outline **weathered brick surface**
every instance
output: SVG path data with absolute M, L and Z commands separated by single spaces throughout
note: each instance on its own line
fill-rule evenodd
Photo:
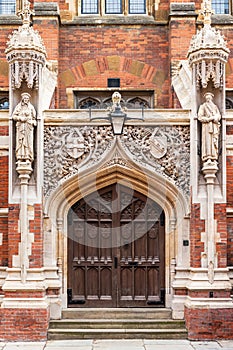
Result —
M 121 88 L 136 89 L 152 89 L 156 91 L 158 99 L 158 105 L 161 107 L 169 107 L 169 91 L 170 87 L 168 57 L 168 32 L 166 26 L 156 27 L 113 27 L 88 27 L 64 26 L 60 31 L 60 50 L 59 83 L 60 107 L 63 108 L 67 107 L 66 87 L 91 88 L 107 88 L 107 78 L 115 78 L 117 77 L 121 79 Z M 73 38 L 79 38 L 78 48 Z
M 47 333 L 49 317 L 49 313 L 48 309 L 6 309 L 0 309 L 0 340 L 17 341 L 41 341 L 47 339 Z
M 200 204 L 192 204 L 191 207 L 190 229 L 190 264 L 191 266 L 196 268 L 201 267 L 201 254 L 204 250 L 204 244 L 201 240 L 201 232 L 205 231 L 205 221 L 200 219 Z
M 189 309 L 185 307 L 185 314 L 186 326 L 188 330 L 188 335 L 189 339 L 194 340 L 199 340 L 228 339 L 232 339 L 233 329 L 233 321 L 232 323 L 233 315 L 233 309 L 224 308 L 220 309 L 206 309 L 208 308 L 200 309 Z
M 227 221 L 227 231 L 228 235 L 227 240 L 227 265 L 229 266 L 233 266 L 233 218 L 228 218 Z
M 32 244 L 32 253 L 30 257 L 29 258 L 30 263 L 30 267 L 34 268 L 43 266 L 43 233 L 42 218 L 43 212 L 41 206 L 42 205 L 35 205 L 34 208 L 34 220 L 31 220 L 29 226 L 29 231 L 34 234 L 34 241 Z
M 18 225 L 19 217 L 19 206 L 20 205 L 16 204 L 15 205 L 11 205 L 9 208 L 8 225 L 8 266 L 12 268 L 12 256 L 14 255 L 18 255 L 18 251 L 20 239 L 21 239 L 19 229 L 19 223 Z
M 214 208 L 215 212 L 214 217 L 217 223 L 217 231 L 219 235 L 218 241 L 216 244 L 216 249 L 218 260 L 218 266 L 219 268 L 223 268 L 227 266 L 227 230 L 226 209 L 226 204 L 222 204 L 216 203 Z

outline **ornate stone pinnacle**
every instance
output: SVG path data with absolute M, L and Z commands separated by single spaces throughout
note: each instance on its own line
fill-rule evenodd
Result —
M 23 3 L 22 10 L 17 13 L 17 15 L 21 17 L 23 22 L 23 27 L 25 28 L 30 26 L 31 20 L 32 15 L 34 15 L 34 11 L 30 10 L 30 2 L 27 0 L 23 0 Z
M 204 17 L 204 26 L 210 26 L 211 24 L 211 15 L 214 14 L 213 9 L 212 11 L 211 0 L 204 0 L 202 4 L 202 10 L 200 12 Z

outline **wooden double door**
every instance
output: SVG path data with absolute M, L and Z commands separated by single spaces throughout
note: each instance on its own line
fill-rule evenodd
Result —
M 79 201 L 71 207 L 68 216 L 68 307 L 142 307 L 163 306 L 165 294 L 164 241 L 164 212 L 155 202 L 138 192 L 118 184 L 114 184 L 91 194 Z

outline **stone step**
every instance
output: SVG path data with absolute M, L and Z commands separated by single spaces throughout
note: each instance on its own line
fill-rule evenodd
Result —
M 144 319 L 140 320 L 126 319 L 81 319 L 77 320 L 71 319 L 64 319 L 60 320 L 56 320 L 50 321 L 50 329 L 77 329 L 75 328 L 84 329 L 143 329 L 147 328 L 150 329 L 183 329 L 185 325 L 184 326 L 184 321 L 180 320 L 162 319 Z
M 167 308 L 87 308 L 69 308 L 63 310 L 62 315 L 62 319 L 109 319 L 141 319 L 139 320 L 146 319 L 166 319 L 171 318 L 171 310 Z
M 187 333 L 186 329 L 143 329 L 116 329 L 112 328 L 108 329 L 82 329 L 49 329 L 48 334 L 48 340 L 57 340 L 80 339 L 187 339 Z

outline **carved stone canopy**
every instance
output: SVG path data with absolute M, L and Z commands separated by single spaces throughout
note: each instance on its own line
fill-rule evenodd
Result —
M 188 53 L 189 64 L 194 70 L 195 77 L 198 88 L 200 85 L 204 88 L 206 88 L 210 79 L 213 81 L 215 88 L 222 88 L 223 84 L 224 66 L 228 59 L 229 51 L 223 35 L 219 31 L 211 27 L 211 22 L 210 18 L 211 12 L 211 4 L 206 0 L 205 7 L 203 10 L 204 16 L 204 25 L 193 37 L 191 41 L 190 46 Z
M 8 61 L 10 65 L 11 77 L 10 76 L 12 88 L 15 89 L 20 88 L 23 80 L 26 80 L 28 88 L 34 88 L 38 89 L 39 79 L 39 74 L 40 67 L 44 66 L 46 59 L 46 50 L 42 39 L 38 32 L 30 26 L 30 19 L 33 13 L 30 9 L 30 3 L 26 0 L 24 0 L 24 6 L 22 10 L 19 14 L 22 18 L 23 22 L 22 26 L 17 30 L 13 31 L 13 33 L 9 36 L 9 40 L 7 43 L 7 47 L 5 51 Z

